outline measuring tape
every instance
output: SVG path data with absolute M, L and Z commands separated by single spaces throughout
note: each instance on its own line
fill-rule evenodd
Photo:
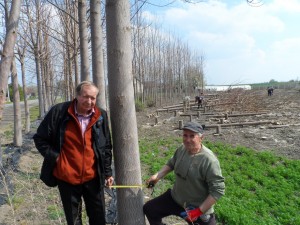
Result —
M 148 183 L 150 184 L 138 185 L 116 185 L 106 186 L 109 188 L 152 188 L 154 187 L 154 183 L 152 182 Z
M 107 187 L 111 188 L 145 188 L 148 186 L 146 185 L 112 185 Z

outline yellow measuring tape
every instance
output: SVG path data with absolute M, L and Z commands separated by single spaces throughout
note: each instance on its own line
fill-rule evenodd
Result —
M 112 186 L 108 186 L 106 187 L 113 188 L 144 188 L 148 186 L 146 185 L 110 185 Z

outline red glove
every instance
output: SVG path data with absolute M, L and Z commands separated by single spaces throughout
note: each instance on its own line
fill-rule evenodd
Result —
M 195 222 L 203 213 L 200 209 L 200 208 L 196 207 L 198 208 L 186 208 L 186 211 L 181 213 L 180 215 L 188 222 Z

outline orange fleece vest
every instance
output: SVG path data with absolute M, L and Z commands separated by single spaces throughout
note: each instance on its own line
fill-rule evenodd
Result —
M 83 138 L 80 125 L 75 115 L 74 108 L 74 104 L 71 104 L 68 111 L 72 118 L 68 121 L 65 132 L 64 141 L 56 166 L 52 174 L 57 178 L 66 182 L 74 185 L 81 184 L 90 180 L 97 176 L 95 154 L 92 145 L 92 125 L 96 122 L 100 115 L 100 111 L 96 108 L 94 113 L 86 130 Z

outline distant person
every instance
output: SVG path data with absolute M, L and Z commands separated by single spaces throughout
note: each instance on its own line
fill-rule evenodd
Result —
M 273 94 L 274 88 L 273 87 L 269 87 L 267 88 L 268 96 L 272 96 Z
M 86 206 L 86 210 L 90 225 L 105 225 L 105 210 L 104 187 L 106 183 L 109 186 L 113 184 L 112 170 L 111 166 L 112 162 L 112 146 L 107 114 L 104 110 L 96 107 L 96 98 L 99 92 L 98 88 L 91 82 L 87 81 L 83 81 L 76 87 L 76 97 L 73 101 L 61 103 L 52 107 L 45 117 L 38 128 L 36 133 L 33 138 L 37 149 L 43 155 L 44 159 L 41 171 L 41 178 L 46 185 L 53 187 L 57 185 L 59 190 L 62 203 L 68 225 L 82 225 L 82 197 Z
M 172 215 L 179 216 L 186 220 L 191 225 L 216 225 L 216 222 L 213 205 L 225 194 L 225 185 L 218 159 L 213 152 L 202 144 L 203 138 L 203 129 L 201 125 L 195 122 L 187 122 L 183 128 L 183 145 L 178 148 L 172 158 L 155 174 L 148 179 L 147 184 L 155 184 L 161 179 L 166 176 L 169 172 L 174 171 L 175 177 L 175 182 L 172 189 L 168 189 L 165 193 L 145 203 L 143 210 L 150 224 L 151 225 L 163 225 L 162 218 Z
M 190 109 L 190 96 L 185 96 L 183 100 L 183 103 L 185 110 Z
M 198 106 L 198 110 L 201 106 L 201 109 L 203 107 L 203 103 L 204 99 L 203 93 L 199 94 L 201 95 L 195 97 L 195 104 L 196 102 Z

